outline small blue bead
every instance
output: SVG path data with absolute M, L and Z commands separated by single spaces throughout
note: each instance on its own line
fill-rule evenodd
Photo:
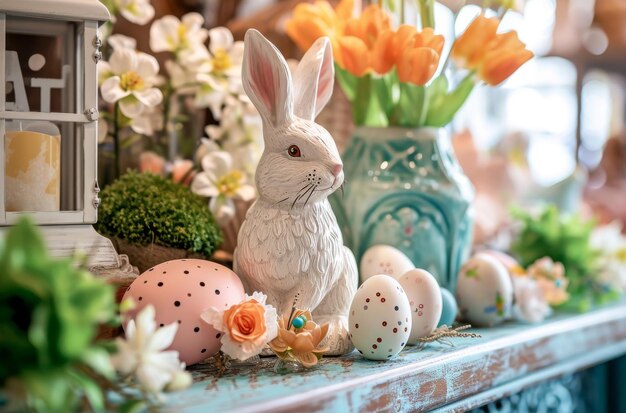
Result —
M 295 328 L 299 328 L 298 329 L 303 327 L 305 323 L 303 319 L 301 317 L 297 317 L 293 319 L 292 324 Z

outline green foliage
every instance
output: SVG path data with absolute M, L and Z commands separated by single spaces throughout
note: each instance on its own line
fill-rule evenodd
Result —
M 102 203 L 99 210 L 99 222 L 96 228 L 103 234 L 120 238 L 132 244 L 146 245 L 152 243 L 163 246 L 183 249 L 203 254 L 209 257 L 222 241 L 222 235 L 204 200 L 191 192 L 188 188 L 156 175 L 129 172 L 102 191 Z
M 513 211 L 513 217 L 520 221 L 522 228 L 511 248 L 523 267 L 528 267 L 538 259 L 547 256 L 563 264 L 566 276 L 569 282 L 568 288 L 571 298 L 563 305 L 568 309 L 573 309 L 579 311 L 586 311 L 596 304 L 601 304 L 618 298 L 619 294 L 608 286 L 596 279 L 596 269 L 599 252 L 591 247 L 589 242 L 591 233 L 595 225 L 594 221 L 584 221 L 579 215 L 562 215 L 556 207 L 552 205 L 543 210 L 540 214 L 535 215 L 519 210 Z
M 374 76 L 367 74 L 358 78 L 335 64 L 335 70 L 338 82 L 348 99 L 352 104 L 353 118 L 355 125 L 363 125 L 377 127 L 395 126 L 410 127 L 442 127 L 448 125 L 472 92 L 476 84 L 474 72 L 469 72 L 457 85 L 450 85 L 445 75 L 439 75 L 427 86 L 418 86 L 408 83 L 401 83 L 395 69 L 384 75 Z
M 93 342 L 100 324 L 115 321 L 116 307 L 113 287 L 95 278 L 70 260 L 57 260 L 49 257 L 44 243 L 36 228 L 25 218 L 10 230 L 0 248 L 0 336 L 0 352 L 2 359 L 0 366 L 0 388 L 9 381 L 26 391 L 28 406 L 36 411 L 66 412 L 75 410 L 82 397 L 88 399 L 93 410 L 100 411 L 104 409 L 103 392 L 91 375 L 85 373 L 86 368 L 104 377 L 112 377 L 113 373 L 106 350 Z

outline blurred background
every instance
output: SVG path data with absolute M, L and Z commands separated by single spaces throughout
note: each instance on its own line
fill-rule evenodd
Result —
M 518 3 L 519 12 L 506 13 L 501 30 L 516 29 L 521 39 L 537 57 L 517 71 L 501 88 L 477 88 L 454 121 L 453 130 L 462 137 L 455 141 L 455 146 L 469 145 L 481 153 L 500 154 L 520 167 L 511 174 L 529 174 L 533 181 L 521 180 L 521 191 L 530 191 L 529 185 L 536 185 L 535 191 L 546 187 L 550 193 L 574 191 L 562 197 L 573 196 L 585 180 L 585 197 L 589 205 L 606 221 L 625 214 L 626 198 L 625 164 L 626 140 L 624 129 L 624 76 L 626 65 L 626 2 L 619 0 L 528 0 Z M 204 15 L 207 28 L 225 26 L 231 29 L 236 39 L 241 40 L 249 27 L 257 28 L 279 47 L 286 57 L 298 58 L 302 55 L 285 33 L 284 25 L 299 0 L 152 0 L 158 18 L 169 13 L 179 17 L 193 10 Z M 331 129 L 341 149 L 351 132 L 349 106 L 341 103 L 341 96 L 334 96 L 333 104 L 321 115 L 321 122 Z M 478 14 L 479 6 L 467 5 L 461 10 L 454 25 L 452 10 L 438 3 L 435 13 L 437 31 L 449 34 L 462 32 L 472 18 Z M 138 49 L 149 52 L 149 25 L 137 26 L 120 17 L 115 24 L 114 31 L 137 39 Z M 471 178 L 473 165 L 468 165 L 468 157 L 456 151 Z M 561 198 L 561 206 L 567 210 L 567 201 Z M 463 143 L 463 136 L 471 141 Z M 455 1 L 444 1 L 448 6 Z M 164 57 L 157 54 L 162 64 Z

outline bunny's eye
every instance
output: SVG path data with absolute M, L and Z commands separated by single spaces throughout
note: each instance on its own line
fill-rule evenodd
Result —
M 301 157 L 301 152 L 298 146 L 296 145 L 291 145 L 288 149 L 288 154 L 292 157 Z

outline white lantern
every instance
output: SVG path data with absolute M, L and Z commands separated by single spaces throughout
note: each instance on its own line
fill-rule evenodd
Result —
M 119 258 L 109 240 L 98 235 L 91 225 L 97 221 L 97 209 L 100 201 L 97 177 L 97 127 L 98 111 L 97 64 L 101 57 L 98 26 L 110 18 L 107 8 L 97 0 L 0 0 L 0 133 L 0 227 L 9 227 L 25 214 L 41 225 L 53 254 L 58 256 L 69 255 L 80 249 L 88 253 L 90 267 L 111 268 L 120 265 Z

